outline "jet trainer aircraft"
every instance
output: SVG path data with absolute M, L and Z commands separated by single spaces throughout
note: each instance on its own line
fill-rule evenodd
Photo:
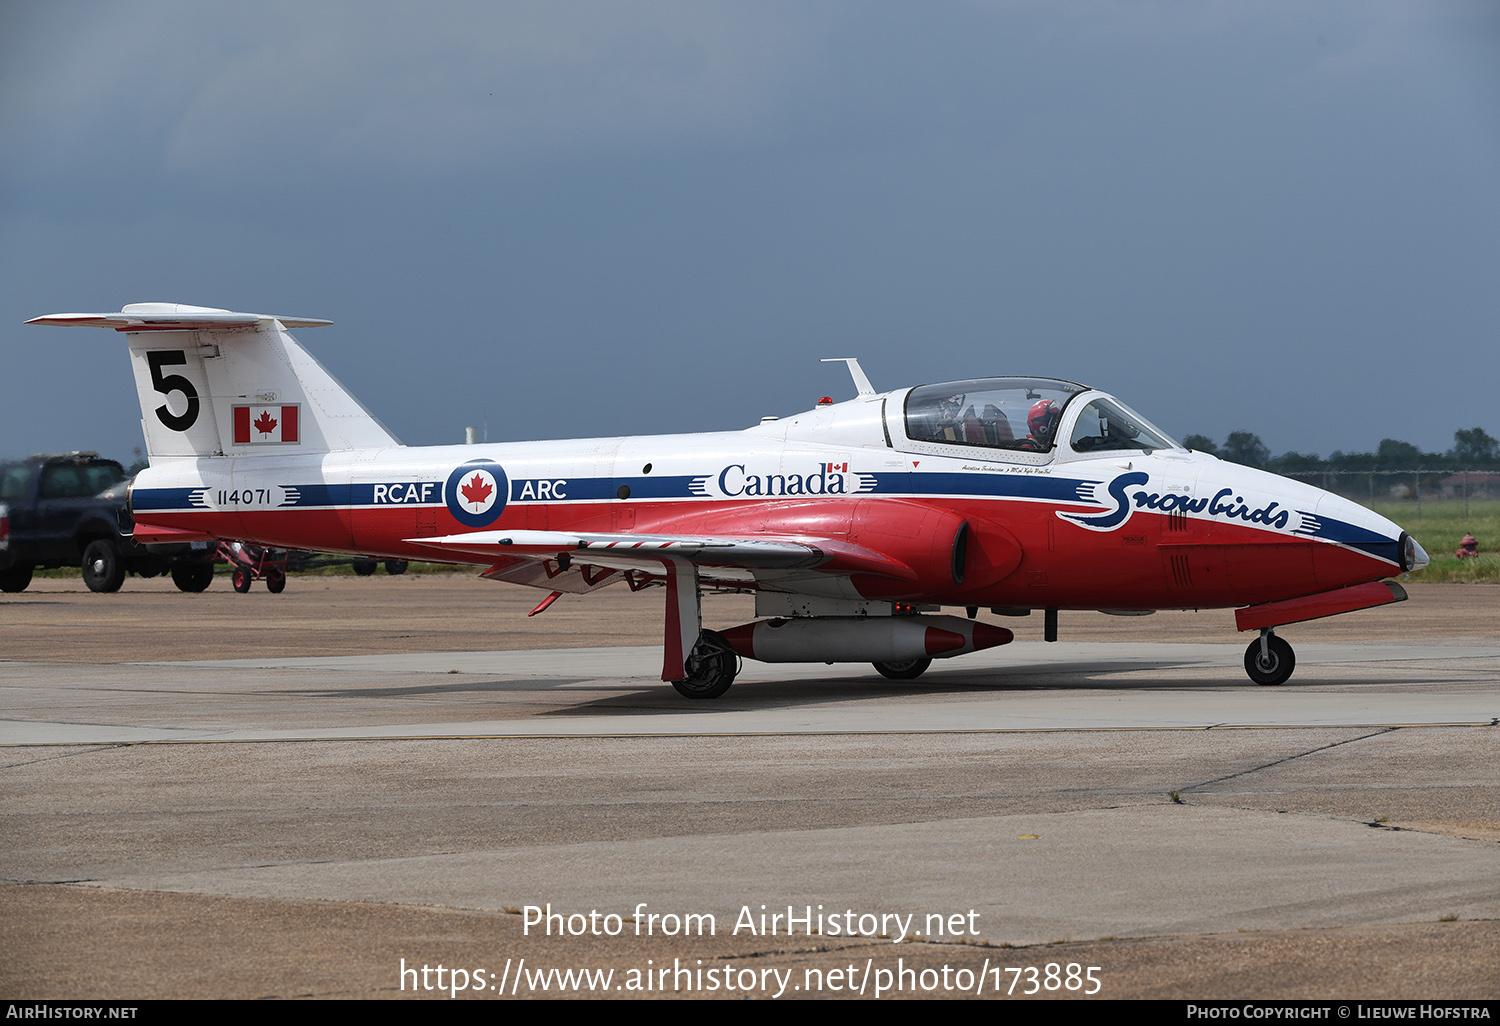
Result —
M 933 661 L 1011 642 L 1013 632 L 976 619 L 980 606 L 1002 616 L 1044 611 L 1044 637 L 1055 641 L 1062 608 L 1136 614 L 1162 609 L 1236 608 L 1237 629 L 1260 631 L 1245 652 L 1245 669 L 1258 684 L 1283 684 L 1294 670 L 1293 649 L 1273 631 L 1283 625 L 1406 599 L 1400 584 L 1382 578 L 1427 566 L 1427 554 L 1402 528 L 1351 501 L 1303 484 L 1186 450 L 1112 396 L 1077 383 L 1046 378 L 986 377 L 878 393 L 850 358 L 857 397 L 733 432 L 427 447 L 403 447 L 286 330 L 332 322 L 148 302 L 115 313 L 50 315 L 27 323 L 110 327 L 127 335 L 150 461 L 129 492 L 137 541 L 236 539 L 265 545 L 477 564 L 484 578 L 545 589 L 539 613 L 561 594 L 587 594 L 622 582 L 633 591 L 666 585 L 663 677 L 689 698 L 717 698 L 730 687 L 743 657 L 775 662 L 871 662 L 887 678 L 917 678 Z M 757 621 L 719 631 L 701 627 L 703 590 L 753 592 Z

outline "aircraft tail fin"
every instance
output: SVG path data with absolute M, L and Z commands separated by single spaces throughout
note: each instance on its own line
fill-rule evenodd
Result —
M 50 315 L 33 319 L 28 324 L 108 327 L 126 334 L 141 408 L 147 451 L 153 462 L 159 457 L 253 456 L 389 447 L 401 444 L 286 329 L 327 324 L 331 321 L 243 313 L 177 304 L 149 303 L 125 306 L 119 313 Z

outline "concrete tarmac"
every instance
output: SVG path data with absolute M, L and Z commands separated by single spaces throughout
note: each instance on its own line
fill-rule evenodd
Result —
M 1041 643 L 1039 618 L 993 620 L 1018 631 L 1015 645 L 938 664 L 918 682 L 891 683 L 864 666 L 747 666 L 724 700 L 690 703 L 656 680 L 660 593 L 606 593 L 524 618 L 537 595 L 464 577 L 294 578 L 283 596 L 233 594 L 222 581 L 198 597 L 132 578 L 118 596 L 92 596 L 76 582 L 46 580 L 0 600 L 0 817 L 0 994 L 6 997 L 449 996 L 463 970 L 464 996 L 876 997 L 994 995 L 1081 996 L 1089 965 L 1102 997 L 1500 997 L 1499 587 L 1411 586 L 1411 602 L 1283 630 L 1297 650 L 1298 674 L 1280 689 L 1250 684 L 1230 613 L 1164 613 L 1146 619 L 1063 613 L 1063 642 Z M 724 627 L 752 618 L 743 596 L 711 598 L 705 622 Z M 613 974 L 564 981 L 552 969 Z

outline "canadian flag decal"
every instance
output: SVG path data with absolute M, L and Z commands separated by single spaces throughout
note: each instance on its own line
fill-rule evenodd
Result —
M 299 442 L 299 405 L 282 405 L 278 406 L 233 406 L 234 443 L 239 444 L 294 444 Z

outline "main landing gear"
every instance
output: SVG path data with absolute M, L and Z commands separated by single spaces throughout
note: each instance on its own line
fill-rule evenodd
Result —
M 684 663 L 685 678 L 672 681 L 673 686 L 682 696 L 693 699 L 710 699 L 720 697 L 730 688 L 740 668 L 740 659 L 723 636 L 714 631 L 703 629 Z
M 1292 646 L 1283 639 L 1274 635 L 1272 628 L 1263 628 L 1259 639 L 1251 642 L 1245 653 L 1244 664 L 1248 675 L 1257 685 L 1279 685 L 1285 683 L 1291 676 L 1295 667 L 1295 658 Z
M 924 657 L 894 662 L 876 662 L 872 664 L 876 670 L 888 679 L 897 680 L 910 680 L 918 678 L 930 667 L 933 659 Z

